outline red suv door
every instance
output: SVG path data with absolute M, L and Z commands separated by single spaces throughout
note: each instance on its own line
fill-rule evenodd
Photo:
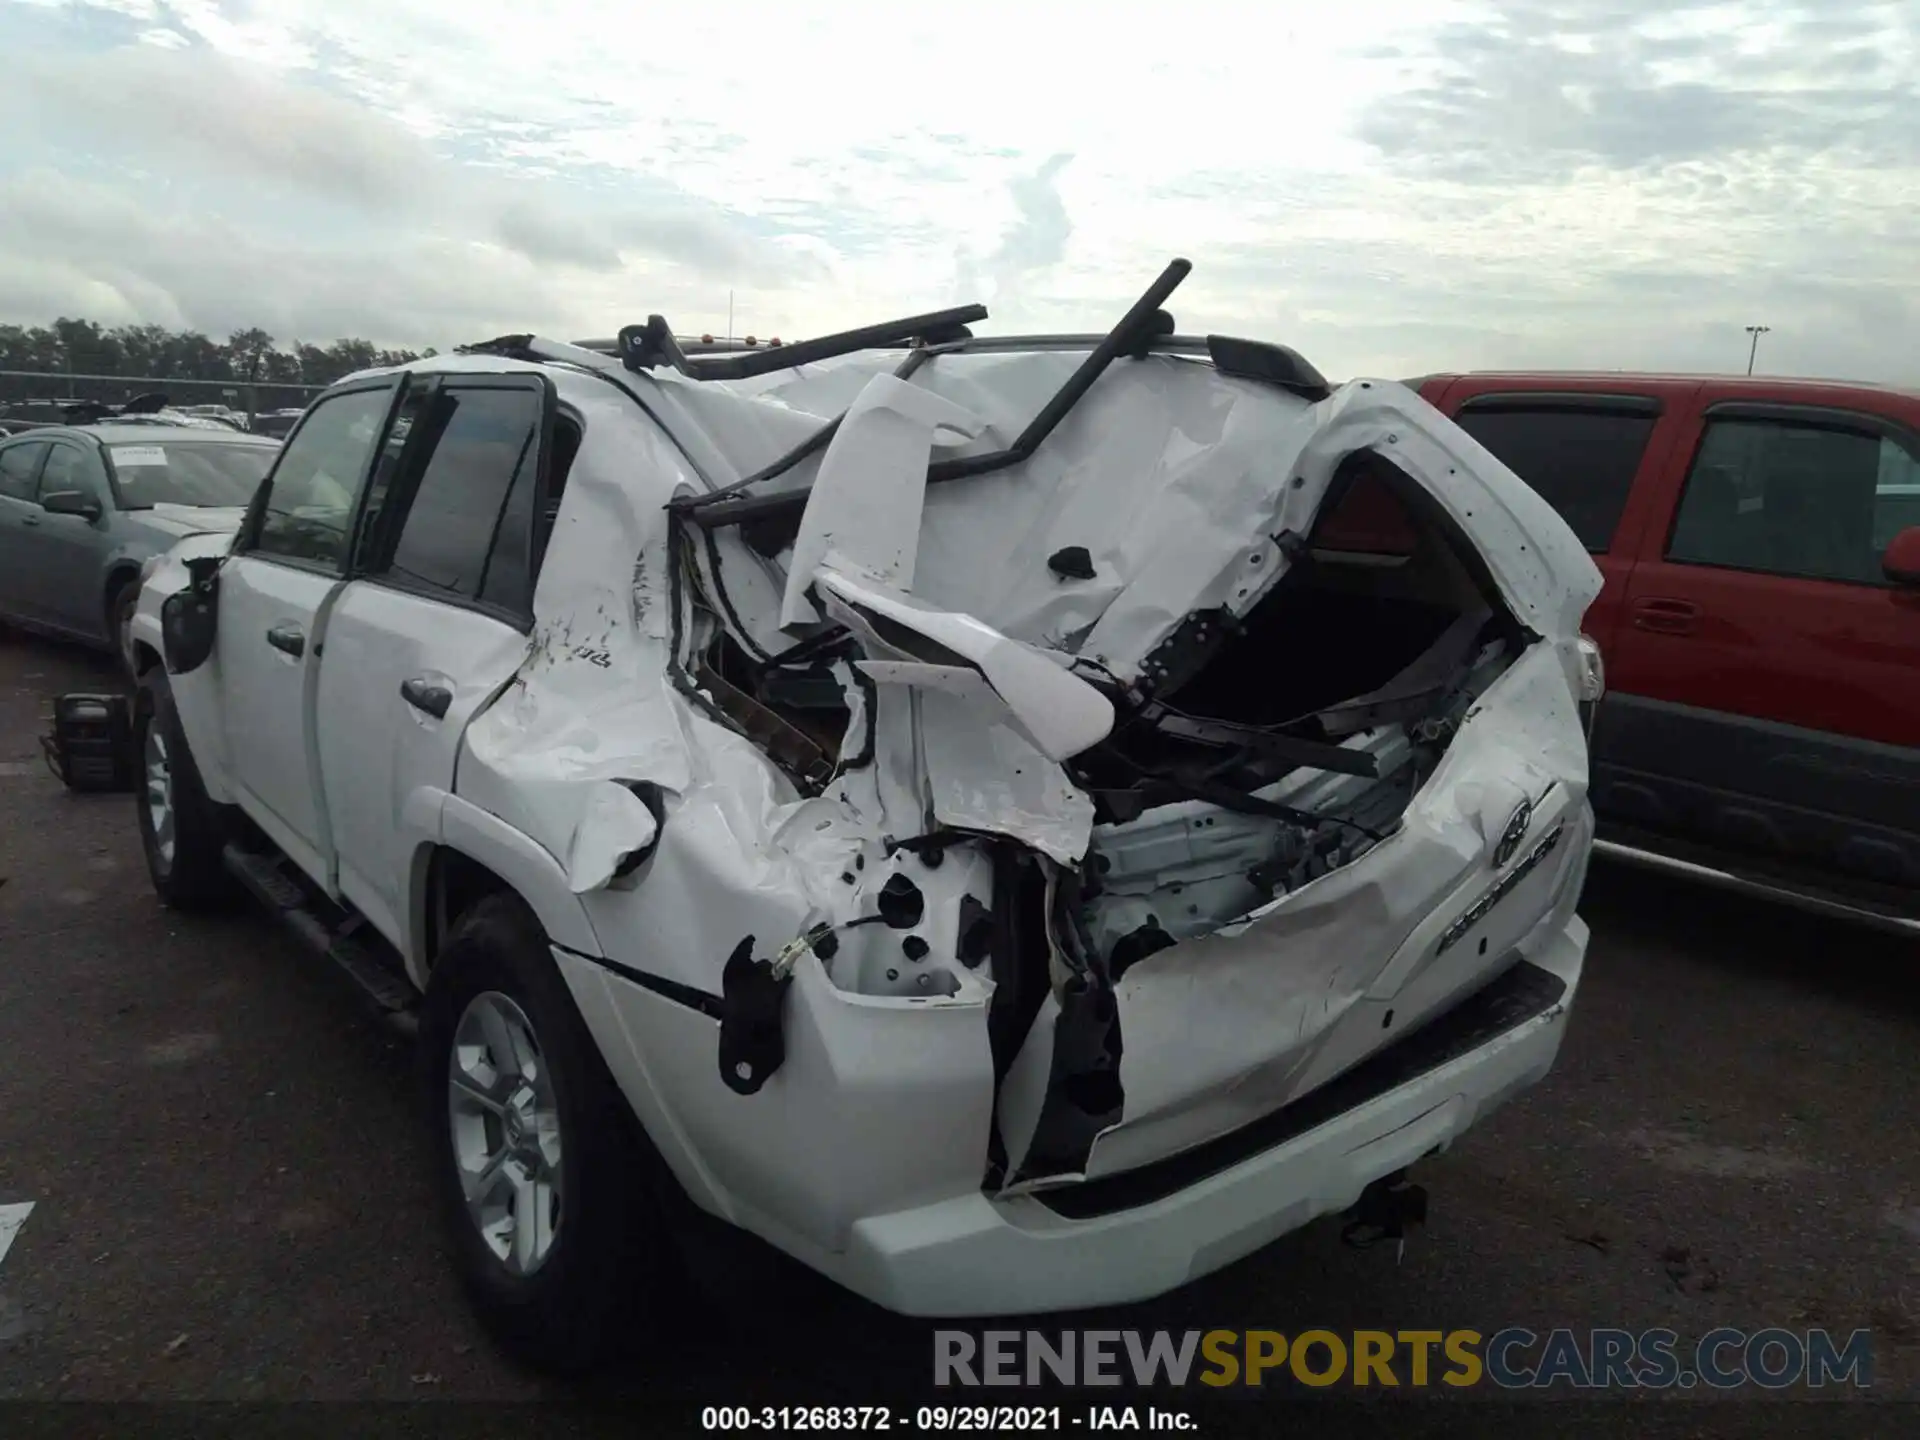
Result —
M 1754 401 L 1752 388 L 1706 386 L 1680 440 L 1676 463 L 1653 487 L 1672 522 L 1664 535 L 1651 533 L 1627 583 L 1626 617 L 1607 652 L 1610 693 L 1595 746 L 1608 760 L 1606 776 L 1596 775 L 1596 803 L 1603 811 L 1651 829 L 1905 888 L 1920 886 L 1920 594 L 1894 588 L 1881 574 L 1881 551 L 1920 451 L 1920 435 L 1889 418 L 1823 406 Z

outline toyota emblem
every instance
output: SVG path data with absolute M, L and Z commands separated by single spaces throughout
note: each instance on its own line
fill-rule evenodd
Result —
M 1492 858 L 1493 868 L 1498 869 L 1506 865 L 1513 857 L 1528 833 L 1532 817 L 1532 803 L 1523 799 L 1506 824 L 1493 851 Z

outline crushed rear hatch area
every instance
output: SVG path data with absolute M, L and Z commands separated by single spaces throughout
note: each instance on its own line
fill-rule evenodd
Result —
M 1565 522 L 1491 455 L 1402 385 L 1364 379 L 1333 387 L 1285 348 L 1153 332 L 1147 317 L 1101 341 L 984 342 L 948 328 L 893 349 L 859 349 L 729 377 L 690 376 L 658 332 L 622 337 L 627 386 L 674 439 L 683 480 L 658 514 L 580 466 L 544 581 L 603 674 L 555 660 L 474 727 L 483 764 L 568 785 L 537 753 L 571 706 L 606 713 L 677 717 L 639 744 L 650 803 L 611 796 L 612 755 L 565 772 L 597 797 L 548 822 L 556 852 L 601 856 L 578 887 L 610 928 L 670 941 L 671 984 L 716 996 L 722 1084 L 765 1112 L 724 1111 L 742 1172 L 820 1171 L 802 1147 L 900 1142 L 945 1168 L 964 1149 L 990 1194 L 1049 1191 L 1149 1170 L 1283 1112 L 1502 980 L 1540 934 L 1570 921 L 1591 843 L 1578 626 L 1600 576 Z M 829 1247 L 871 1197 L 839 1174 L 798 1183 Z M 627 649 L 663 656 L 669 693 L 628 679 Z M 608 616 L 606 572 L 632 573 L 629 634 Z M 867 1096 L 863 1142 L 844 1107 Z

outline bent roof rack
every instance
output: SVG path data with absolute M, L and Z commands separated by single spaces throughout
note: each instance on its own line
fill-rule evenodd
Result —
M 687 378 L 698 380 L 741 380 L 863 350 L 901 344 L 934 345 L 970 338 L 969 324 L 988 318 L 988 309 L 977 303 L 758 350 L 727 352 L 695 359 L 688 356 L 663 315 L 651 315 L 645 324 L 623 327 L 615 341 L 616 352 L 626 369 L 639 373 L 667 364 Z
M 1161 307 L 1192 269 L 1190 260 L 1175 258 L 1094 348 L 1009 446 L 997 451 L 936 462 L 928 467 L 928 484 L 992 473 L 1025 462 L 1117 357 L 1145 354 L 1155 341 L 1174 332 L 1173 320 Z M 765 495 L 741 495 L 733 487 L 710 496 L 693 497 L 672 507 L 707 530 L 734 525 L 755 527 L 752 542 L 761 553 L 777 553 L 808 502 L 812 487 Z M 837 421 L 781 459 L 786 464 L 795 463 L 821 444 Z M 809 344 L 801 342 L 783 348 L 782 359 Z M 771 467 L 751 479 L 764 479 L 777 472 Z
M 1193 269 L 1190 260 L 1175 258 L 1105 336 L 1054 335 L 975 338 L 966 326 L 988 316 L 982 305 L 958 307 L 759 350 L 740 351 L 676 337 L 664 317 L 652 315 L 646 324 L 624 327 L 614 341 L 580 340 L 578 348 L 614 354 L 627 370 L 638 373 L 666 365 L 693 380 L 740 380 L 868 349 L 907 347 L 912 351 L 895 375 L 904 378 L 937 353 L 1089 348 L 1087 356 L 1007 448 L 935 462 L 928 467 L 928 484 L 992 473 L 1027 461 L 1116 358 L 1142 358 L 1154 352 L 1207 357 L 1220 373 L 1275 386 L 1314 403 L 1328 398 L 1334 388 L 1306 359 L 1288 346 L 1218 335 L 1181 336 L 1162 305 Z M 774 555 L 789 541 L 811 494 L 811 486 L 766 495 L 741 493 L 792 468 L 830 442 L 840 422 L 837 417 L 760 470 L 714 492 L 676 499 L 667 508 L 708 531 L 740 525 L 749 543 L 763 554 Z M 468 349 L 526 346 L 532 337 L 513 336 Z

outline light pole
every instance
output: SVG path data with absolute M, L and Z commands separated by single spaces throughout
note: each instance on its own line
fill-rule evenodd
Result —
M 1750 377 L 1753 372 L 1759 336 L 1770 331 L 1770 327 L 1762 325 L 1749 325 L 1745 327 L 1751 338 L 1749 359 L 1747 373 Z

